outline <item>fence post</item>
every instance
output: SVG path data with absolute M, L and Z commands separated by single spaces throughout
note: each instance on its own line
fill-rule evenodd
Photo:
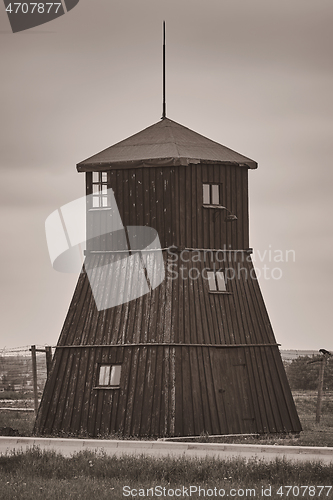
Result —
M 37 378 L 37 371 L 36 350 L 36 346 L 32 344 L 30 351 L 31 351 L 32 359 L 32 370 L 33 380 L 34 400 L 34 404 L 35 416 L 37 416 L 38 408 L 38 399 Z
M 48 378 L 51 369 L 52 361 L 52 350 L 51 346 L 47 346 L 45 347 L 46 359 L 47 376 Z
M 316 418 L 316 423 L 320 423 L 321 413 L 323 388 L 324 374 L 326 362 L 327 359 L 325 355 L 321 359 L 319 372 L 318 393 L 317 399 Z

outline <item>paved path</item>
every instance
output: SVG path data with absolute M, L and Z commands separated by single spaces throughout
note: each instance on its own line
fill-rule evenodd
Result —
M 249 459 L 255 457 L 270 461 L 277 457 L 300 461 L 317 460 L 326 463 L 333 462 L 333 447 L 270 446 L 264 445 L 206 443 L 186 443 L 159 441 L 109 440 L 77 439 L 44 438 L 26 437 L 0 437 L 0 454 L 21 450 L 25 450 L 36 446 L 44 450 L 53 450 L 67 456 L 85 450 L 96 451 L 102 451 L 108 455 L 114 455 L 133 454 L 138 455 L 143 454 L 153 456 L 176 456 L 197 457 L 212 456 L 221 458 L 242 457 Z

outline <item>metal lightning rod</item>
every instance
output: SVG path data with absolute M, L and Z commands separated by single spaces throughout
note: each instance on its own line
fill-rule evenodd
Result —
M 166 118 L 166 99 L 165 80 L 165 21 L 163 21 L 163 104 L 162 119 L 165 118 Z

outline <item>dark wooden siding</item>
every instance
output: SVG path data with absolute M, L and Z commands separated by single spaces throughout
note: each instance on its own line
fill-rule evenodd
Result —
M 189 252 L 183 254 L 184 261 L 180 261 L 180 252 L 173 268 L 168 268 L 168 252 L 164 251 L 166 278 L 160 286 L 146 295 L 121 305 L 101 311 L 97 311 L 86 273 L 81 274 L 58 344 L 51 374 L 47 382 L 36 423 L 36 432 L 43 434 L 63 432 L 88 434 L 92 436 L 113 433 L 124 435 L 195 435 L 205 432 L 213 434 L 259 432 L 299 432 L 301 428 L 287 381 L 279 352 L 249 256 L 243 253 L 233 253 L 222 259 L 222 254 L 199 253 Z M 122 377 L 119 389 L 95 389 L 99 363 L 122 363 Z M 227 294 L 209 293 L 207 280 L 203 278 L 203 269 L 212 267 L 234 270 L 236 278 L 227 281 Z M 121 275 L 108 276 L 106 288 L 117 290 L 121 283 Z M 105 256 L 100 254 L 87 257 L 97 259 L 101 265 Z M 199 279 L 187 279 L 190 271 Z M 182 280 L 180 266 L 184 267 Z
M 166 248 L 172 245 L 191 248 L 222 248 L 245 249 L 249 247 L 248 222 L 248 168 L 231 165 L 196 164 L 188 166 L 151 168 L 123 169 L 108 171 L 108 184 L 114 191 L 115 197 L 124 226 L 139 226 L 144 225 L 152 227 L 158 232 L 162 248 Z M 226 211 L 203 207 L 203 190 L 201 186 L 205 183 L 221 185 L 221 204 L 225 206 L 238 217 L 238 221 L 226 222 Z M 101 225 L 106 215 L 101 215 L 101 211 L 90 211 L 87 216 L 91 228 Z M 91 194 L 91 173 L 87 173 L 87 193 Z M 106 248 L 105 237 L 101 243 L 101 250 Z
M 95 436 L 113 434 L 129 436 L 174 436 L 199 435 L 204 432 L 212 434 L 297 432 L 301 430 L 291 396 L 286 394 L 287 382 L 281 375 L 281 361 L 278 348 L 273 346 L 221 348 L 206 346 L 179 346 L 145 345 L 147 346 L 82 347 L 57 349 L 51 379 L 57 377 L 57 388 L 48 399 L 45 393 L 36 424 L 37 432 L 43 434 L 57 434 L 61 432 L 77 435 Z M 107 389 L 95 388 L 99 363 L 123 363 L 120 389 Z
M 234 165 L 195 164 L 187 166 L 108 170 L 108 186 L 112 188 L 124 226 L 150 226 L 158 232 L 163 253 L 166 277 L 158 287 L 134 300 L 124 300 L 122 304 L 98 311 L 86 271 L 92 281 L 100 284 L 105 305 L 112 296 L 122 297 L 125 282 L 130 289 L 134 266 L 123 252 L 127 239 L 124 231 L 113 232 L 110 223 L 111 211 L 87 210 L 88 235 L 101 234 L 89 243 L 84 269 L 81 274 L 56 349 L 51 373 L 47 381 L 35 426 L 36 432 L 46 434 L 64 432 L 94 436 L 111 434 L 150 436 L 245 433 L 254 432 L 299 432 L 301 428 L 267 312 L 248 251 L 248 169 Z M 96 388 L 99 367 L 101 363 L 122 365 L 122 373 L 119 389 Z M 221 204 L 237 216 L 238 221 L 226 222 L 226 211 L 203 207 L 203 183 L 220 185 Z M 223 270 L 228 279 L 226 293 L 209 292 L 206 270 Z M 86 174 L 87 194 L 91 193 L 91 172 Z M 218 252 L 209 249 L 224 249 Z
M 81 274 L 59 341 L 59 345 L 76 344 L 80 345 L 141 343 L 148 342 L 167 342 L 203 344 L 242 344 L 275 343 L 275 339 L 250 256 L 240 252 L 190 252 L 185 250 L 181 252 L 163 251 L 166 273 L 166 277 L 160 286 L 138 299 L 101 311 L 97 310 L 86 274 Z M 210 293 L 205 269 L 225 270 L 227 277 L 227 294 Z M 116 271 L 105 278 L 105 294 L 120 292 L 124 277 Z M 96 281 L 100 279 L 98 273 L 102 276 L 104 262 L 107 257 L 103 254 L 93 254 L 89 259 L 97 260 Z

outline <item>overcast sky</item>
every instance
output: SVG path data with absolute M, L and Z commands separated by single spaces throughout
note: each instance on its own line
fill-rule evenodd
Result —
M 250 244 L 254 248 L 255 266 L 281 267 L 282 279 L 260 279 L 260 284 L 277 340 L 284 349 L 333 349 L 332 334 L 333 225 L 332 221 L 333 77 L 333 4 L 331 0 L 139 0 L 80 0 L 79 4 L 67 14 L 50 23 L 13 35 L 2 1 L 0 7 L 1 91 L 0 95 L 1 129 L 0 139 L 1 201 L 1 315 L 0 348 L 30 345 L 56 345 L 78 276 L 58 273 L 52 269 L 45 241 L 44 224 L 46 217 L 60 206 L 84 195 L 84 176 L 76 172 L 76 163 L 158 121 L 161 115 L 162 21 L 167 21 L 167 116 L 172 119 L 259 162 L 258 170 L 250 171 Z M 294 249 L 296 262 L 269 262 L 269 249 L 272 257 Z M 259 261 L 266 251 L 266 261 Z

